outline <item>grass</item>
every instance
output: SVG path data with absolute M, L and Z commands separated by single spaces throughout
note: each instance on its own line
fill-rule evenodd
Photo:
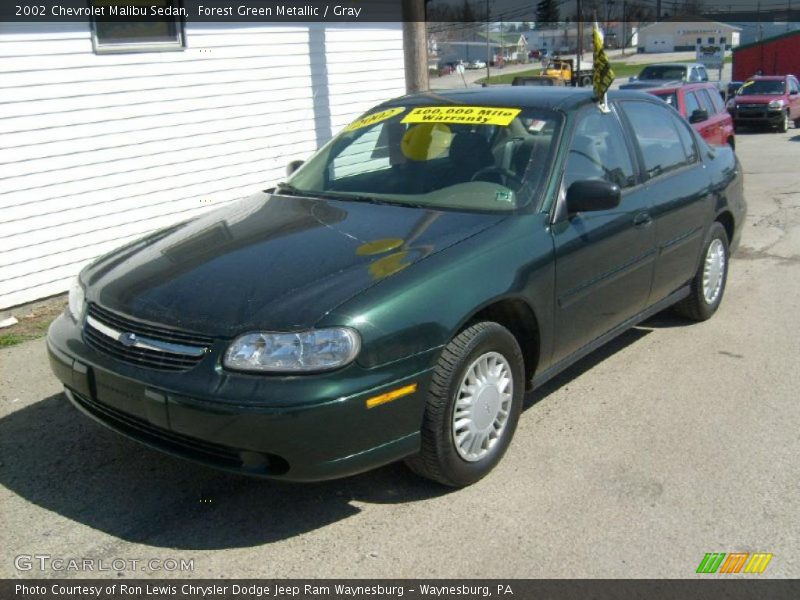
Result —
M 65 308 L 67 298 L 63 296 L 53 298 L 23 307 L 19 307 L 13 310 L 19 321 L 16 325 L 0 330 L 0 348 L 11 347 L 25 342 L 43 337 L 46 333 L 50 324 Z
M 541 74 L 542 66 L 520 72 L 497 75 L 487 78 L 483 78 L 477 81 L 478 84 L 484 83 L 493 84 L 510 84 L 515 77 L 538 76 Z M 659 64 L 657 62 L 642 64 L 630 64 L 620 61 L 612 61 L 611 67 L 615 75 L 615 79 L 626 79 L 633 75 L 637 75 L 642 69 L 650 64 Z M 732 62 L 732 56 L 726 56 L 724 61 L 727 65 Z

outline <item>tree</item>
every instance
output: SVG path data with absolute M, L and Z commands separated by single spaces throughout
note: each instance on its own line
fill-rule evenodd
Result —
M 540 0 L 537 5 L 536 14 L 537 27 L 544 28 L 552 28 L 559 22 L 559 11 L 558 2 L 555 0 Z
M 531 29 L 530 23 L 526 21 L 523 21 L 517 30 L 520 32 L 524 32 L 532 30 Z

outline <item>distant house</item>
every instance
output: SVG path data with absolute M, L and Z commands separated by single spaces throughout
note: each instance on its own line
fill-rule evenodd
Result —
M 468 63 L 477 60 L 486 61 L 488 56 L 492 61 L 497 57 L 503 56 L 507 60 L 515 60 L 526 61 L 528 54 L 528 46 L 527 33 L 507 33 L 502 35 L 498 32 L 490 32 L 488 36 L 488 44 L 485 29 L 481 30 L 476 28 L 471 31 L 463 32 L 456 38 L 436 39 L 434 43 L 438 54 L 440 64 L 455 63 L 461 61 Z
M 707 44 L 724 45 L 727 51 L 739 45 L 741 28 L 735 25 L 727 24 L 698 17 L 695 21 L 688 21 L 666 20 L 643 27 L 639 31 L 638 52 L 653 53 L 688 51 L 694 51 L 698 44 Z
M 378 102 L 405 92 L 402 26 L 399 22 L 363 25 L 175 22 L 114 24 L 29 22 L 0 24 L 0 215 L 0 309 L 64 292 L 80 268 L 93 258 L 155 230 L 250 195 L 284 178 L 288 161 L 305 158 L 351 120 Z

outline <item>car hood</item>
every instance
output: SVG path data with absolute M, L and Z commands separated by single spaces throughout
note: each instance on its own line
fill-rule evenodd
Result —
M 632 90 L 649 88 L 670 87 L 680 86 L 683 82 L 680 80 L 638 80 L 634 82 L 631 82 L 620 85 L 620 89 Z
M 150 235 L 98 259 L 81 272 L 88 301 L 136 319 L 213 336 L 229 337 L 248 330 L 292 330 L 312 327 L 324 314 L 362 291 L 425 258 L 475 234 L 502 220 L 505 215 L 442 211 L 373 203 L 288 197 L 263 193 Z
M 782 95 L 760 95 L 744 95 L 735 97 L 735 105 L 744 104 L 767 104 L 775 100 L 787 100 L 786 96 Z

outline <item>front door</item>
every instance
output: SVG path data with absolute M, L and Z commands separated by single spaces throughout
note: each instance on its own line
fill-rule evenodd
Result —
M 644 309 L 648 300 L 653 273 L 655 253 L 655 236 L 648 202 L 631 154 L 631 145 L 627 142 L 615 112 L 603 113 L 595 106 L 590 106 L 581 114 L 572 138 L 564 172 L 561 198 L 572 182 L 590 179 L 604 179 L 620 186 L 623 199 L 618 208 L 580 213 L 558 219 L 552 229 L 556 255 L 556 335 L 554 361 L 565 358 L 601 335 Z

